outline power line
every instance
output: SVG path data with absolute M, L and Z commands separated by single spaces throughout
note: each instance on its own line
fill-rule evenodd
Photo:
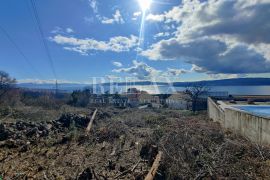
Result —
M 29 65 L 33 70 L 34 71 L 41 77 L 44 77 L 39 73 L 41 72 L 37 71 L 31 62 L 23 52 L 13 39 L 5 29 L 0 25 L 0 29 L 7 38 L 19 53 Z
M 33 9 L 30 1 L 27 0 L 26 3 L 27 1 L 27 9 L 29 12 L 29 16 L 30 14 L 33 23 L 34 23 L 34 29 L 38 39 L 40 39 L 40 42 L 42 42 L 42 37 L 41 39 L 40 33 L 37 26 L 35 26 L 36 23 L 35 22 L 36 21 L 34 15 L 33 10 L 31 9 Z
M 44 33 L 42 29 L 40 20 L 36 6 L 35 2 L 33 1 L 35 0 L 30 0 L 31 4 L 33 9 L 34 15 L 38 29 L 40 33 L 42 40 L 45 50 L 47 56 L 49 60 L 50 65 L 54 76 L 55 78 L 56 79 L 57 79 L 56 72 L 54 66 L 53 60 L 48 47 L 47 42 L 46 44 Z

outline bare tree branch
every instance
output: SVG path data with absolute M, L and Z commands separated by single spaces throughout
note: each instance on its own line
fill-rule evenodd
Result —
M 210 89 L 209 87 L 202 83 L 193 83 L 186 87 L 185 91 L 184 92 L 189 98 L 189 99 L 192 103 L 192 110 L 194 113 L 197 109 L 197 103 L 200 97 L 201 96 L 208 93 Z
M 16 81 L 16 80 L 10 77 L 9 74 L 3 71 L 0 71 L 0 98 L 7 93 L 9 89 L 10 89 L 15 85 Z

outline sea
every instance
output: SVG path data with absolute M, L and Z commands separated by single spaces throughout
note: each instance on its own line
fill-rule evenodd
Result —
M 121 93 L 126 92 L 130 88 L 136 88 L 140 90 L 146 91 L 151 94 L 170 94 L 174 93 L 178 91 L 184 91 L 186 87 L 175 87 L 167 85 L 134 85 L 130 86 L 110 85 L 112 86 L 106 85 L 95 85 L 93 88 L 95 93 L 106 93 L 104 92 L 108 91 L 111 93 L 117 93 L 115 92 Z M 270 86 L 210 86 L 210 91 L 228 92 L 228 94 L 235 95 L 270 95 Z M 90 85 L 81 84 L 77 85 L 62 84 L 58 86 L 60 90 L 68 92 L 71 92 L 75 90 L 82 90 L 86 88 L 86 87 L 90 87 Z M 55 89 L 55 85 L 51 84 L 52 85 L 45 85 L 41 84 L 41 85 L 36 84 L 34 85 L 29 86 L 23 85 L 19 85 L 20 87 L 32 89 L 48 89 L 52 90 Z
M 150 85 L 143 85 L 139 86 L 135 85 L 133 86 L 98 86 L 94 89 L 98 92 L 96 93 L 104 92 L 108 91 L 112 93 L 118 92 L 119 93 L 128 92 L 126 91 L 130 88 L 136 88 L 140 90 L 145 91 L 151 94 L 170 94 L 174 93 L 178 91 L 184 91 L 186 87 L 176 87 L 165 85 L 156 85 L 158 86 Z M 210 87 L 209 87 L 211 92 L 217 92 L 215 91 L 222 92 L 228 92 L 228 94 L 233 95 L 270 95 L 270 86 L 212 86 Z

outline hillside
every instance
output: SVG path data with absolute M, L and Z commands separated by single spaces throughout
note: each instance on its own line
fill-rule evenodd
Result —
M 0 124 L 0 171 L 5 179 L 134 179 L 144 179 L 149 170 L 159 150 L 163 152 L 161 162 L 156 179 L 235 179 L 239 177 L 246 179 L 269 179 L 270 158 L 269 149 L 253 144 L 244 138 L 229 132 L 224 132 L 219 124 L 209 120 L 205 113 L 195 114 L 184 111 L 176 111 L 165 109 L 156 110 L 152 109 L 141 110 L 137 109 L 129 109 L 99 108 L 90 134 L 86 137 L 85 130 L 93 112 L 94 108 L 74 108 L 65 106 L 63 114 L 59 113 L 58 117 L 50 116 L 52 110 L 32 106 L 18 109 L 16 107 L 8 118 Z M 47 119 L 42 120 L 42 116 L 33 116 L 33 113 L 44 113 L 45 110 L 48 114 Z

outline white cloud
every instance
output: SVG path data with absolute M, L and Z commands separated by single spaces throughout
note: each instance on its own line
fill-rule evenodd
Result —
M 74 33 L 74 30 L 72 28 L 68 28 L 64 29 L 58 26 L 57 26 L 50 32 L 53 34 L 67 34 Z
M 153 81 L 157 80 L 161 80 L 165 78 L 173 78 L 180 77 L 180 75 L 190 72 L 191 72 L 190 70 L 180 69 L 176 69 L 168 68 L 167 71 L 158 70 L 153 67 L 150 66 L 143 62 L 141 62 L 134 60 L 132 66 L 125 68 L 114 69 L 113 72 L 120 73 L 126 73 L 136 77 L 137 79 L 142 80 L 153 80 Z
M 246 46 L 242 45 L 236 45 L 233 47 L 227 47 L 226 43 L 218 40 L 207 38 L 202 39 L 198 39 L 184 43 L 173 38 L 168 40 L 163 40 L 155 44 L 149 49 L 141 53 L 145 56 L 151 59 L 156 60 L 164 59 L 165 60 L 174 60 L 179 59 L 184 61 L 188 63 L 196 65 L 196 71 L 201 72 L 205 72 L 215 74 L 215 73 L 234 74 L 261 73 L 265 73 L 270 72 L 270 62 L 265 59 L 262 55 Z
M 204 36 L 225 35 L 232 38 L 236 38 L 239 42 L 252 43 L 270 43 L 270 37 L 269 33 L 270 29 L 270 23 L 269 19 L 270 13 L 268 10 L 270 9 L 270 1 L 267 3 L 262 3 L 262 1 L 255 2 L 254 0 L 246 0 L 224 1 L 215 1 L 211 0 L 207 3 L 201 3 L 197 5 L 195 9 L 190 15 L 186 17 L 181 20 L 182 25 L 178 33 L 179 37 L 186 38 L 196 38 Z M 243 3 L 248 3 L 249 5 L 242 6 Z
M 89 4 L 92 9 L 94 13 L 98 13 L 98 4 L 97 0 L 89 0 Z
M 113 64 L 114 66 L 118 67 L 122 67 L 123 66 L 121 62 L 114 61 Z
M 93 23 L 94 22 L 94 18 L 92 17 L 84 17 L 84 21 L 87 23 Z
M 81 39 L 73 37 L 69 37 L 61 35 L 54 35 L 56 36 L 50 38 L 50 40 L 56 43 L 64 46 L 64 49 L 80 53 L 82 55 L 87 55 L 91 51 L 107 51 L 120 52 L 129 51 L 132 49 L 137 47 L 138 43 L 138 37 L 132 35 L 129 37 L 118 36 L 110 38 L 109 41 L 99 41 L 94 39 L 90 39 L 86 38 L 87 39 Z
M 188 73 L 188 72 L 192 72 L 190 70 L 180 69 L 168 68 L 167 71 L 168 76 L 177 76 Z
M 150 21 L 161 22 L 165 20 L 165 16 L 161 14 L 162 15 L 157 15 L 149 14 L 146 18 L 147 21 Z
M 66 32 L 69 33 L 74 33 L 74 30 L 71 28 L 66 28 Z
M 139 62 L 135 60 L 133 62 L 133 66 L 126 68 L 122 68 L 113 70 L 113 72 L 117 72 L 118 73 L 122 72 L 123 73 L 127 73 L 132 75 L 136 77 L 140 80 L 150 79 L 156 77 L 160 72 L 154 68 L 142 62 Z
M 102 24 L 116 24 L 114 23 L 119 24 L 124 24 L 125 21 L 124 20 L 120 12 L 120 10 L 116 10 L 115 13 L 112 18 L 103 17 L 101 21 Z
M 206 1 L 192 0 L 183 0 L 182 4 L 174 7 L 169 11 L 157 15 L 149 14 L 146 20 L 168 23 L 179 23 L 178 34 L 182 39 L 191 38 L 196 38 L 204 36 L 221 35 L 227 35 L 247 43 L 270 43 L 270 37 L 269 33 L 270 27 L 270 22 L 268 18 L 270 14 L 269 10 L 270 6 L 270 0 L 232 0 L 224 1 L 210 0 Z
M 162 23 L 167 26 L 174 24 L 178 26 L 173 38 L 167 40 L 163 40 L 150 46 L 148 50 L 142 52 L 143 55 L 153 60 L 180 60 L 194 65 L 194 70 L 200 72 L 205 72 L 211 74 L 240 74 L 265 73 L 270 72 L 270 55 L 269 51 L 270 43 L 270 22 L 268 17 L 270 17 L 270 0 L 229 0 L 224 1 L 210 0 L 206 1 L 192 0 L 183 0 L 179 6 L 174 7 L 169 11 L 156 15 L 150 14 L 147 19 L 153 21 L 157 21 Z
M 132 20 L 136 21 L 138 18 L 139 17 L 143 14 L 142 13 L 141 11 L 137 11 L 139 12 L 134 12 L 133 15 Z
M 115 80 L 120 80 L 122 79 L 118 76 L 114 75 L 106 75 L 105 77 L 110 80 L 117 81 Z
M 138 17 L 136 16 L 141 16 L 142 12 L 140 11 L 136 12 L 135 13 L 134 11 L 133 16 Z
M 162 38 L 170 36 L 170 33 L 168 32 L 161 32 L 159 33 L 158 33 L 154 35 L 154 39 L 160 38 L 164 37 Z
M 53 34 L 63 33 L 63 29 L 57 26 L 50 32 Z
M 205 3 L 206 2 L 201 2 L 198 0 L 184 0 L 181 2 L 183 3 L 178 6 L 173 7 L 172 9 L 161 14 L 149 14 L 146 19 L 146 20 L 150 21 L 159 22 L 171 23 L 172 22 L 180 22 L 184 19 L 188 17 L 198 9 L 200 9 L 199 7 L 200 5 Z M 211 3 L 216 0 L 208 0 L 212 2 Z

